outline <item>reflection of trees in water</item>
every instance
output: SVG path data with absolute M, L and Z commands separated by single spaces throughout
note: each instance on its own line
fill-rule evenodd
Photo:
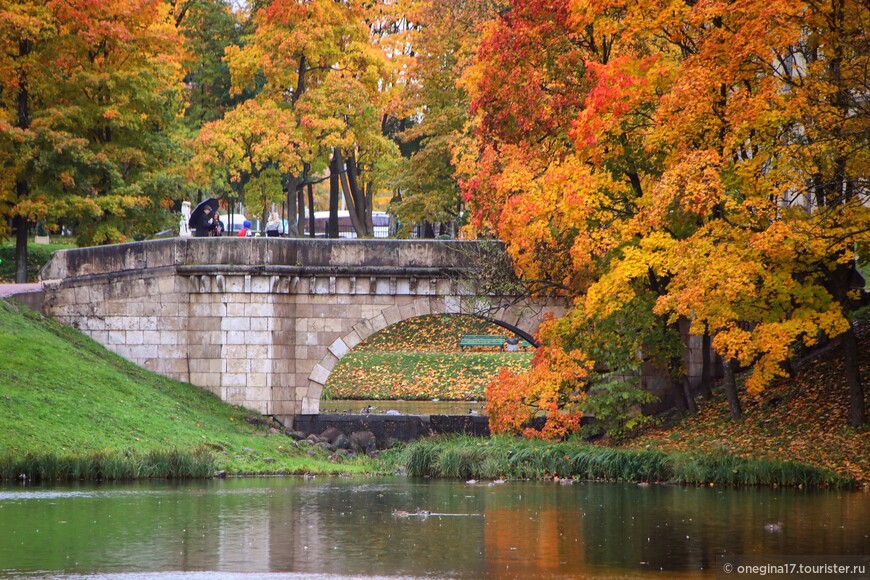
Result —
M 466 574 L 481 570 L 483 557 L 479 551 L 482 541 L 483 510 L 479 499 L 457 492 L 456 482 L 419 483 L 399 478 L 388 483 L 353 483 L 320 478 L 304 482 L 294 489 L 293 500 L 274 498 L 270 512 L 271 570 L 343 575 L 364 573 L 368 575 L 417 575 L 434 571 L 446 573 L 452 570 Z M 395 518 L 393 511 L 414 512 L 418 507 L 433 513 L 427 517 Z M 466 516 L 441 516 L 437 514 L 470 514 Z
M 720 554 L 863 554 L 870 531 L 870 502 L 865 494 L 789 490 L 702 488 L 677 486 L 589 483 L 567 485 L 545 482 L 470 485 L 452 481 L 419 482 L 400 480 L 382 484 L 325 483 L 319 480 L 299 484 L 292 494 L 272 494 L 269 510 L 270 567 L 274 571 L 299 571 L 344 574 L 354 571 L 385 575 L 460 572 L 464 574 L 515 577 L 586 573 L 604 570 L 694 572 L 713 569 Z M 433 512 L 428 518 L 394 518 L 393 510 L 412 512 L 418 508 Z M 763 527 L 770 522 L 783 522 L 782 532 L 770 532 Z M 438 516 L 438 514 L 470 514 L 466 516 Z
M 579 486 L 578 506 L 583 512 L 584 531 L 588 540 L 584 546 L 587 562 L 631 569 L 644 568 L 655 570 L 708 570 L 714 567 L 718 556 L 724 554 L 750 555 L 865 554 L 870 528 L 870 500 L 860 493 L 814 492 L 797 490 L 701 488 L 653 485 L 644 487 L 630 484 L 585 484 Z M 782 522 L 781 531 L 770 531 L 765 524 Z
M 578 507 L 571 489 L 563 489 L 556 483 L 523 485 L 519 491 L 515 486 L 497 486 L 487 494 L 484 540 L 487 570 L 490 577 L 533 577 L 541 575 L 571 574 L 583 569 L 586 555 L 581 548 L 586 540 L 583 527 L 584 523 L 577 511 Z
M 513 482 L 498 484 L 396 478 L 347 479 L 259 478 L 159 485 L 150 483 L 111 486 L 82 486 L 77 492 L 3 501 L 4 526 L 0 527 L 0 560 L 8 572 L 65 570 L 72 557 L 88 573 L 147 570 L 320 573 L 339 576 L 368 575 L 447 576 L 513 578 L 643 573 L 662 570 L 670 577 L 713 569 L 718 555 L 864 555 L 870 535 L 870 498 L 867 493 L 758 489 L 733 489 L 598 483 Z M 418 508 L 433 512 L 427 518 L 410 515 Z M 764 525 L 782 521 L 781 531 L 768 531 Z M 410 513 L 407 517 L 393 517 L 394 509 Z

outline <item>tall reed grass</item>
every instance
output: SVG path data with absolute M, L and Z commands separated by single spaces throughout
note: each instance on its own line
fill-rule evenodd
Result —
M 848 487 L 856 483 L 832 471 L 796 463 L 746 459 L 725 454 L 714 456 L 690 453 L 666 453 L 655 450 L 629 450 L 601 447 L 578 441 L 556 443 L 505 437 L 487 439 L 464 436 L 447 436 L 420 440 L 407 446 L 398 457 L 398 462 L 405 466 L 408 474 L 415 477 L 539 479 L 548 478 L 640 482 L 665 482 L 738 486 Z
M 58 481 L 97 481 L 151 479 L 182 479 L 211 477 L 215 471 L 215 458 L 207 448 L 198 448 L 191 451 L 182 451 L 177 449 L 155 450 L 148 452 L 109 452 L 83 456 L 61 456 L 51 453 L 40 454 L 28 453 L 19 457 L 7 455 L 0 457 L 0 480 Z

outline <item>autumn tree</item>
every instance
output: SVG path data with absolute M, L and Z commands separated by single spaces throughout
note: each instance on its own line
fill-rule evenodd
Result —
M 626 401 L 639 404 L 647 400 L 647 394 L 615 378 L 637 373 L 641 363 L 636 354 L 643 351 L 650 361 L 664 361 L 665 367 L 681 362 L 674 345 L 679 339 L 674 327 L 660 322 L 650 324 L 650 309 L 661 286 L 657 277 L 635 284 L 625 296 L 625 309 L 597 309 L 583 304 L 587 291 L 635 237 L 634 221 L 647 178 L 658 171 L 658 156 L 642 150 L 642 120 L 648 109 L 647 100 L 654 88 L 635 81 L 629 73 L 605 78 L 608 64 L 624 50 L 628 55 L 636 47 L 620 45 L 614 27 L 622 12 L 616 9 L 590 15 L 579 25 L 565 2 L 513 2 L 513 9 L 490 25 L 478 55 L 478 63 L 468 76 L 476 88 L 473 101 L 480 144 L 477 173 L 465 182 L 466 195 L 473 201 L 475 227 L 495 230 L 505 242 L 521 278 L 541 281 L 541 288 L 558 288 L 578 303 L 567 324 L 553 322 L 541 328 L 542 337 L 559 337 L 542 341 L 544 350 L 557 349 L 581 354 L 588 363 L 588 376 L 582 381 L 565 381 L 560 387 L 564 393 L 586 393 L 589 383 L 596 380 L 601 388 L 591 393 L 600 403 Z M 626 95 L 622 106 L 636 116 L 630 120 L 614 120 L 599 129 L 606 134 L 606 149 L 577 134 L 576 122 L 590 104 L 614 99 Z M 596 350 L 581 351 L 594 345 L 585 339 L 590 329 L 599 329 L 598 339 L 624 337 Z M 598 78 L 611 87 L 610 92 L 594 90 Z M 500 403 L 487 395 L 491 410 Z M 558 421 L 558 412 L 549 411 L 548 418 Z M 625 315 L 629 312 L 645 312 L 648 316 Z M 610 412 L 600 405 L 599 414 Z
M 656 3 L 578 2 L 514 3 L 514 9 L 495 25 L 481 48 L 476 100 L 480 125 L 480 170 L 466 187 L 475 204 L 477 224 L 495 228 L 510 250 L 521 273 L 558 276 L 578 307 L 568 316 L 582 322 L 557 332 L 562 338 L 574 328 L 614 328 L 645 356 L 668 360 L 672 373 L 679 373 L 680 355 L 673 347 L 678 317 L 691 319 L 694 332 L 711 334 L 715 349 L 730 361 L 754 367 L 747 387 L 755 394 L 779 374 L 797 344 L 814 345 L 820 336 L 841 336 L 850 373 L 851 424 L 863 421 L 861 382 L 850 353 L 849 286 L 855 249 L 867 239 L 865 116 L 866 7 L 856 2 L 748 2 L 737 11 L 726 1 Z M 525 112 L 503 87 L 520 76 L 543 105 Z M 522 59 L 509 75 L 501 63 L 511 63 L 522 42 L 510 38 L 514 29 L 544 57 Z M 574 83 L 578 100 L 572 107 L 549 105 L 562 83 Z M 526 27 L 542 9 L 561 30 L 538 34 Z M 609 358 L 579 351 L 596 366 Z M 547 63 L 562 63 L 560 72 L 547 74 Z M 559 140 L 540 135 L 548 127 Z M 507 38 L 512 50 L 497 48 Z
M 199 140 L 200 164 L 218 171 L 226 164 L 230 183 L 245 183 L 267 169 L 277 170 L 281 174 L 282 190 L 292 214 L 303 217 L 301 187 L 329 167 L 335 176 L 333 200 L 336 209 L 339 192 L 343 194 L 355 228 L 360 235 L 366 235 L 371 211 L 371 192 L 378 161 L 393 150 L 381 132 L 379 83 L 385 76 L 389 64 L 383 52 L 372 45 L 366 5 L 319 0 L 306 3 L 278 0 L 254 12 L 254 31 L 242 45 L 227 48 L 226 55 L 236 93 L 261 81 L 263 86 L 252 101 L 245 102 L 223 118 L 204 128 Z
M 33 141 L 37 139 L 32 127 L 34 93 L 39 94 L 40 87 L 46 86 L 43 78 L 46 46 L 57 36 L 56 24 L 50 10 L 42 3 L 3 3 L 0 7 L 0 31 L 2 35 L 2 51 L 0 55 L 0 76 L 3 80 L 0 107 L 0 153 L 2 157 L 3 177 L 0 183 L 0 208 L 4 217 L 11 217 L 11 226 L 16 235 L 16 282 L 27 282 L 27 241 L 29 221 L 45 216 L 46 212 L 33 213 L 25 211 L 22 205 L 29 203 L 34 185 L 29 177 L 31 165 L 34 160 Z M 8 223 L 4 220 L 0 225 L 0 236 L 6 236 Z
M 866 154 L 867 36 L 870 14 L 865 3 L 835 0 L 789 3 L 749 2 L 738 13 L 719 2 L 691 24 L 707 31 L 671 94 L 696 99 L 692 113 L 672 99 L 658 111 L 668 144 L 683 152 L 673 165 L 683 174 L 663 182 L 659 207 L 678 206 L 705 216 L 704 225 L 692 236 L 661 251 L 674 278 L 669 293 L 658 305 L 659 311 L 692 316 L 695 323 L 715 330 L 714 346 L 727 357 L 754 368 L 746 384 L 750 393 L 758 393 L 774 378 L 788 374 L 786 364 L 798 345 L 813 346 L 823 337 L 839 339 L 849 386 L 849 423 L 855 427 L 864 421 L 864 395 L 851 316 L 858 299 L 854 286 L 855 251 L 868 238 L 868 159 Z M 693 153 L 680 141 L 697 138 L 701 127 L 718 127 L 717 148 Z M 689 201 L 681 191 L 690 186 L 696 193 Z
M 110 2 L 21 2 L 2 5 L 3 46 L 2 59 L 4 118 L 3 130 L 4 164 L 15 173 L 15 191 L 8 210 L 16 227 L 19 280 L 24 267 L 28 222 L 44 219 L 54 221 L 61 217 L 74 220 L 80 244 L 123 241 L 131 231 L 149 234 L 163 227 L 161 205 L 165 190 L 176 180 L 166 168 L 180 146 L 172 131 L 182 102 L 178 44 L 170 5 L 154 0 L 118 0 Z
M 228 65 L 223 58 L 227 47 L 239 44 L 243 26 L 246 22 L 240 14 L 234 12 L 226 0 L 190 0 L 185 2 L 183 15 L 179 14 L 181 35 L 184 40 L 185 54 L 183 63 L 188 91 L 188 102 L 184 117 L 191 128 L 197 130 L 205 123 L 219 119 L 241 101 L 251 96 L 246 94 L 231 95 L 231 79 Z
M 459 186 L 460 172 L 460 158 L 470 138 L 469 93 L 460 80 L 471 63 L 484 25 L 493 17 L 502 3 L 491 0 L 468 0 L 446 3 L 433 0 L 418 0 L 407 4 L 404 21 L 409 29 L 402 38 L 408 62 L 398 98 L 400 105 L 393 113 L 393 130 L 402 147 L 402 159 L 392 181 L 396 193 L 390 209 L 405 227 L 404 234 L 415 224 L 439 222 L 458 222 L 464 207 Z

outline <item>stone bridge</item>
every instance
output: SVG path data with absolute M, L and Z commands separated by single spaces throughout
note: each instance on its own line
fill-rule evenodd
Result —
M 545 313 L 562 314 L 563 306 L 556 299 L 530 306 L 513 306 L 512 296 L 476 296 L 459 275 L 468 268 L 480 243 L 459 241 L 285 239 L 273 238 L 177 238 L 164 240 L 58 251 L 43 270 L 44 312 L 60 322 L 75 327 L 109 349 L 151 371 L 207 389 L 225 401 L 274 416 L 289 426 L 297 414 L 317 414 L 322 389 L 336 363 L 355 346 L 380 329 L 407 319 L 430 314 L 474 314 L 486 311 L 487 317 L 527 337 L 534 333 Z

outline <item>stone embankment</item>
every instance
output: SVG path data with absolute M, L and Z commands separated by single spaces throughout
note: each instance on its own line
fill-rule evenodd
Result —
M 355 431 L 347 435 L 333 427 L 329 427 L 319 434 L 307 434 L 297 431 L 288 431 L 287 434 L 296 441 L 298 445 L 306 444 L 313 447 L 319 447 L 333 454 L 330 458 L 335 460 L 339 457 L 348 457 L 358 454 L 365 454 L 370 457 L 378 457 L 379 443 L 372 431 Z M 380 448 L 386 448 L 385 442 L 381 442 Z

